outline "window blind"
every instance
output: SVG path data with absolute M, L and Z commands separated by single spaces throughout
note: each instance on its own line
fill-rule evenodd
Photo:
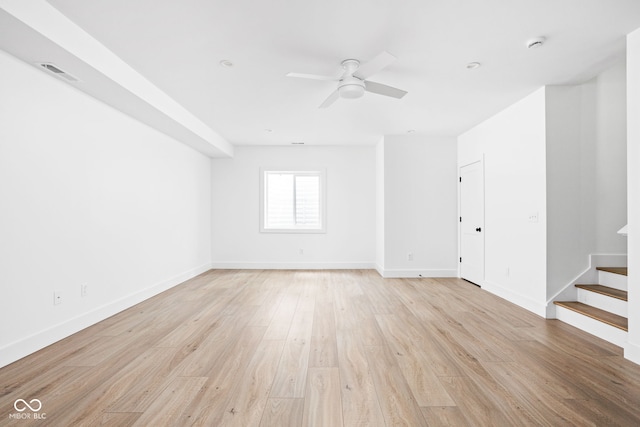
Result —
M 264 176 L 264 230 L 322 230 L 322 199 L 321 195 L 322 179 L 321 172 L 285 172 L 265 171 Z

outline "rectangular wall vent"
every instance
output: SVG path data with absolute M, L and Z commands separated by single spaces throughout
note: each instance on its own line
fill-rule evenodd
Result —
M 73 82 L 77 82 L 80 80 L 78 79 L 72 75 L 64 71 L 57 66 L 51 63 L 39 63 L 37 64 L 46 70 L 68 81 Z

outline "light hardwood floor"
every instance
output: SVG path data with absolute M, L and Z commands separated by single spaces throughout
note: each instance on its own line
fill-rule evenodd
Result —
M 558 321 L 543 319 L 459 279 L 383 279 L 374 271 L 210 271 L 0 370 L 0 425 L 111 426 L 358 426 L 421 426 L 426 425 L 483 426 L 640 425 L 640 367 L 624 359 L 621 349 Z M 10 420 L 16 399 L 40 399 L 46 420 Z

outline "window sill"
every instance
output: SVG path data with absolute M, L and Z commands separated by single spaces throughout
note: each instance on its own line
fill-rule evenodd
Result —
M 322 234 L 326 233 L 326 229 L 261 229 L 259 232 L 267 234 Z

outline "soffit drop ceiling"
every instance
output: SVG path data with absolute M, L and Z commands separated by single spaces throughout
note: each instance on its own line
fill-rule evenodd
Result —
M 540 0 L 534 3 L 517 0 L 453 0 L 449 1 L 399 0 L 234 0 L 49 0 L 49 4 L 232 145 L 325 144 L 375 144 L 384 135 L 407 133 L 456 136 L 545 84 L 580 84 L 624 57 L 625 35 L 640 26 L 640 2 L 633 0 Z M 317 108 L 336 87 L 334 83 L 285 77 L 288 72 L 338 75 L 341 60 L 355 58 L 365 62 L 384 50 L 397 57 L 396 61 L 370 79 L 406 90 L 408 94 L 400 100 L 369 93 L 357 100 L 339 100 L 328 109 Z M 34 47 L 19 40 L 2 40 L 1 47 L 19 56 Z M 526 41 L 536 36 L 544 36 L 547 42 L 539 49 L 527 49 Z M 467 62 L 478 61 L 483 65 L 473 71 L 466 68 Z M 229 68 L 220 66 L 221 59 L 235 64 Z M 100 98 L 100 88 L 92 94 Z

